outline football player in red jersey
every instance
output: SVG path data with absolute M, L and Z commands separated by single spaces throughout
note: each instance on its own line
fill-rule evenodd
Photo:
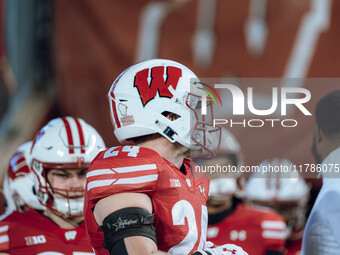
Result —
M 97 255 L 116 254 L 181 254 L 246 254 L 242 249 L 234 245 L 225 245 L 213 248 L 209 245 L 205 245 L 206 238 L 207 216 L 206 203 L 209 191 L 209 179 L 195 174 L 189 159 L 190 149 L 194 151 L 205 150 L 211 152 L 218 147 L 221 129 L 206 120 L 212 115 L 201 116 L 201 96 L 208 99 L 202 90 L 202 86 L 193 72 L 184 66 L 174 61 L 159 59 L 152 59 L 134 65 L 127 69 L 114 81 L 109 92 L 109 100 L 115 137 L 126 146 L 114 147 L 100 153 L 92 163 L 87 175 L 87 183 L 85 201 L 85 219 L 88 233 Z M 211 100 L 206 100 L 206 110 L 211 108 Z
M 297 171 L 288 172 L 274 172 L 264 171 L 266 172 L 253 173 L 248 181 L 246 185 L 245 192 L 246 199 L 253 204 L 260 204 L 272 208 L 283 217 L 288 227 L 286 247 L 287 249 L 287 255 L 299 255 L 301 251 L 303 233 L 306 222 L 306 211 L 310 193 L 310 188 Z M 281 160 L 277 159 L 274 159 L 270 161 L 267 160 L 261 163 L 260 166 L 268 167 L 270 166 L 274 168 L 277 167 L 289 169 L 294 164 L 286 159 Z
M 83 213 L 85 178 L 86 172 L 92 160 L 100 151 L 105 149 L 105 145 L 101 137 L 94 128 L 79 118 L 65 117 L 53 119 L 42 128 L 34 140 L 28 156 L 30 169 L 34 175 L 34 190 L 37 198 L 45 210 L 26 210 L 22 212 L 14 211 L 0 222 L 0 254 L 20 255 L 25 254 L 58 254 L 62 255 L 93 254 L 93 250 L 87 237 L 85 227 Z
M 217 245 L 225 243 L 233 243 L 240 246 L 247 251 L 251 251 L 251 255 L 273 255 L 284 254 L 285 248 L 285 244 L 286 226 L 281 216 L 274 211 L 269 209 L 256 207 L 247 205 L 241 201 L 237 181 L 239 180 L 240 172 L 240 168 L 243 163 L 243 158 L 239 144 L 235 137 L 227 130 L 223 128 L 220 148 L 215 158 L 210 160 L 198 161 L 198 165 L 206 172 L 210 173 L 211 180 L 210 187 L 210 196 L 207 203 L 208 209 L 208 226 L 207 239 Z

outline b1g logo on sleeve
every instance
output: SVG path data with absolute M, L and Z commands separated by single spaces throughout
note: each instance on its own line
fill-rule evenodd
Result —
M 46 239 L 44 235 L 40 235 L 38 236 L 33 236 L 25 237 L 26 245 L 29 246 L 40 244 L 46 243 Z
M 172 98 L 174 96 L 169 89 L 171 85 L 173 90 L 176 90 L 180 77 L 182 77 L 182 70 L 179 68 L 171 66 L 166 67 L 164 66 L 157 66 L 150 69 L 144 69 L 136 73 L 134 84 L 133 86 L 137 88 L 144 107 L 150 101 L 156 96 L 158 91 L 159 96 L 162 97 Z

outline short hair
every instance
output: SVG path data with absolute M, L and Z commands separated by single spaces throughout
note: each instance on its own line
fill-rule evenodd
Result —
M 335 90 L 324 97 L 318 102 L 315 111 L 315 116 L 316 122 L 318 126 L 324 133 L 328 138 L 334 138 L 340 135 L 340 90 Z

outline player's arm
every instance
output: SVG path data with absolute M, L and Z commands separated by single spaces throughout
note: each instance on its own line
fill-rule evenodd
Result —
M 0 255 L 9 255 L 11 254 L 5 253 L 0 253 Z
M 104 238 L 105 248 L 109 250 L 110 254 L 133 255 L 133 254 L 148 255 L 169 254 L 157 250 L 156 235 L 151 221 L 153 209 L 151 198 L 145 194 L 141 193 L 121 193 L 106 197 L 98 201 L 93 212 L 98 226 L 100 226 L 104 233 Z M 146 224 L 142 224 L 139 220 L 133 227 L 134 222 L 136 222 L 136 214 Z M 108 226 L 103 229 L 103 226 Z

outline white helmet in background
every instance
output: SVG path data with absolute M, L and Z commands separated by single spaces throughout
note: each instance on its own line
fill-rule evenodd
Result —
M 31 208 L 39 210 L 44 210 L 45 208 L 38 200 L 36 195 L 33 190 L 34 182 L 34 174 L 30 170 L 28 164 L 29 160 L 29 156 L 32 144 L 31 140 L 30 142 L 25 143 L 17 148 L 15 153 L 10 160 L 8 170 L 5 175 L 3 183 L 3 190 L 7 206 L 7 210 L 17 210 L 21 212 L 27 208 Z
M 84 198 L 69 198 L 69 190 L 62 190 L 51 187 L 47 179 L 47 170 L 52 169 L 85 169 L 89 168 L 91 162 L 99 152 L 105 149 L 105 145 L 102 138 L 95 129 L 80 118 L 68 117 L 52 119 L 48 124 L 43 127 L 37 135 L 33 143 L 30 157 L 32 169 L 36 176 L 36 180 L 35 187 L 39 201 L 48 208 L 61 214 L 68 216 L 82 216 L 83 210 Z M 65 199 L 56 198 L 54 193 L 60 191 L 67 193 Z
M 243 159 L 240 146 L 234 135 L 226 129 L 222 128 L 221 131 L 221 141 L 219 149 L 214 158 L 210 160 L 198 160 L 198 165 L 207 167 L 211 166 L 211 167 L 215 166 L 216 174 L 211 174 L 210 189 L 210 199 L 217 200 L 223 200 L 227 197 L 233 196 L 237 193 L 238 189 L 238 185 L 237 181 L 240 176 L 240 168 L 243 164 Z M 230 168 L 225 168 L 221 172 L 217 173 L 218 169 L 218 164 L 221 168 L 225 165 L 230 165 Z
M 171 142 L 178 142 L 184 146 L 191 149 L 211 152 L 215 151 L 218 147 L 220 139 L 220 127 L 213 127 L 212 121 L 213 117 L 211 102 L 202 89 L 203 88 L 196 75 L 189 69 L 183 65 L 174 61 L 162 59 L 153 59 L 141 62 L 130 67 L 123 72 L 118 77 L 113 83 L 108 94 L 111 113 L 111 118 L 117 139 L 122 143 L 127 143 L 129 139 L 156 133 L 158 133 L 162 135 Z M 201 115 L 201 99 L 203 95 L 207 98 L 207 115 Z
M 225 155 L 229 157 L 233 164 L 233 165 L 237 167 L 238 172 L 240 175 L 240 167 L 244 164 L 243 159 L 243 154 L 242 154 L 240 145 L 236 138 L 231 132 L 224 128 L 222 128 L 221 142 L 218 154 Z
M 270 161 L 268 160 L 263 161 L 259 166 L 259 171 L 251 175 L 250 178 L 246 184 L 245 193 L 246 200 L 256 204 L 267 206 L 272 208 L 281 214 L 290 228 L 298 228 L 304 225 L 305 219 L 306 208 L 309 198 L 310 192 L 310 188 L 305 181 L 296 170 L 290 170 L 293 163 L 286 159 L 278 160 L 280 159 L 274 159 Z M 274 171 L 270 171 L 267 169 L 274 169 Z M 276 171 L 280 169 L 282 171 Z

